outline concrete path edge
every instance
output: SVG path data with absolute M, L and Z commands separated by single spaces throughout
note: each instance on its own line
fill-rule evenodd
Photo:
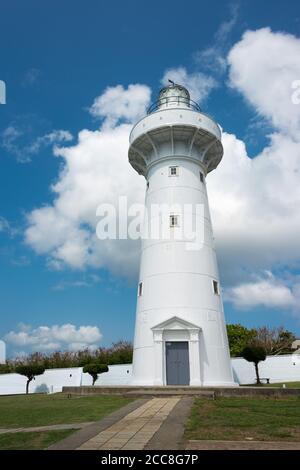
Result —
M 144 448 L 150 450 L 173 450 L 184 449 L 183 437 L 184 431 L 184 426 L 189 415 L 195 397 L 182 397 L 181 399 L 171 411 L 159 429 L 149 441 Z

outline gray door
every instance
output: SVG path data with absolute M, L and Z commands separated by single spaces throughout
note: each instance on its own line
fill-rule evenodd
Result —
M 167 385 L 189 385 L 190 380 L 189 365 L 189 357 L 188 342 L 166 342 L 166 373 Z

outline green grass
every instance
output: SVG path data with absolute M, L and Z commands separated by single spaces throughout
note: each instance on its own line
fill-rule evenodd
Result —
M 76 430 L 58 430 L 42 432 L 29 432 L 11 433 L 0 435 L 0 450 L 35 450 L 44 449 L 48 447 L 52 444 L 66 437 L 74 432 Z
M 265 386 L 270 387 L 278 387 L 282 388 L 282 385 L 285 384 L 286 388 L 300 388 L 300 382 L 285 382 L 281 383 L 274 383 L 268 384 Z
M 282 385 L 285 384 L 286 386 L 286 388 L 300 388 L 300 382 L 283 382 L 281 383 L 274 383 L 266 384 L 264 383 L 261 385 L 252 384 L 244 385 L 241 386 L 250 386 L 265 387 L 269 387 L 282 388 Z
M 190 416 L 185 427 L 185 439 L 190 440 L 243 440 L 250 439 L 263 441 L 267 440 L 280 441 L 278 440 L 300 441 L 300 402 L 299 398 L 290 397 L 286 398 L 260 398 L 233 397 L 228 398 L 222 397 L 215 400 L 196 399 L 192 408 Z
M 61 394 L 41 395 L 34 394 L 26 396 L 0 396 L 0 428 L 13 428 L 39 426 L 57 424 L 68 424 L 100 420 L 104 416 L 129 403 L 133 400 L 119 396 L 88 396 L 67 398 L 67 395 Z

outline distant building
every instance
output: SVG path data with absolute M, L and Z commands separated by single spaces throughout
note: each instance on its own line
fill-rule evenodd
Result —
M 6 361 L 6 345 L 4 341 L 0 340 L 0 364 L 4 364 Z
M 297 350 L 300 349 L 300 339 L 295 340 L 292 344 L 291 347 L 293 350 Z

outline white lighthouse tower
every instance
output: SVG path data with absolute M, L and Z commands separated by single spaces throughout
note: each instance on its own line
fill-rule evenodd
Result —
M 145 177 L 147 184 L 145 204 L 149 231 L 152 235 L 151 228 L 168 225 L 171 237 L 151 236 L 142 240 L 134 345 L 132 385 L 150 385 L 235 386 L 232 373 L 220 288 L 218 271 L 205 180 L 208 173 L 216 168 L 222 158 L 223 152 L 220 128 L 211 118 L 201 112 L 200 108 L 191 101 L 188 89 L 173 83 L 160 91 L 158 100 L 149 110 L 148 114 L 135 125 L 130 136 L 129 160 L 134 169 Z M 183 206 L 188 207 L 197 222 L 197 230 L 203 234 L 201 243 L 192 247 L 185 235 L 177 236 L 185 222 L 186 212 L 180 211 Z M 165 207 L 161 212 L 150 210 L 158 205 Z M 203 210 L 197 211 L 200 206 Z

